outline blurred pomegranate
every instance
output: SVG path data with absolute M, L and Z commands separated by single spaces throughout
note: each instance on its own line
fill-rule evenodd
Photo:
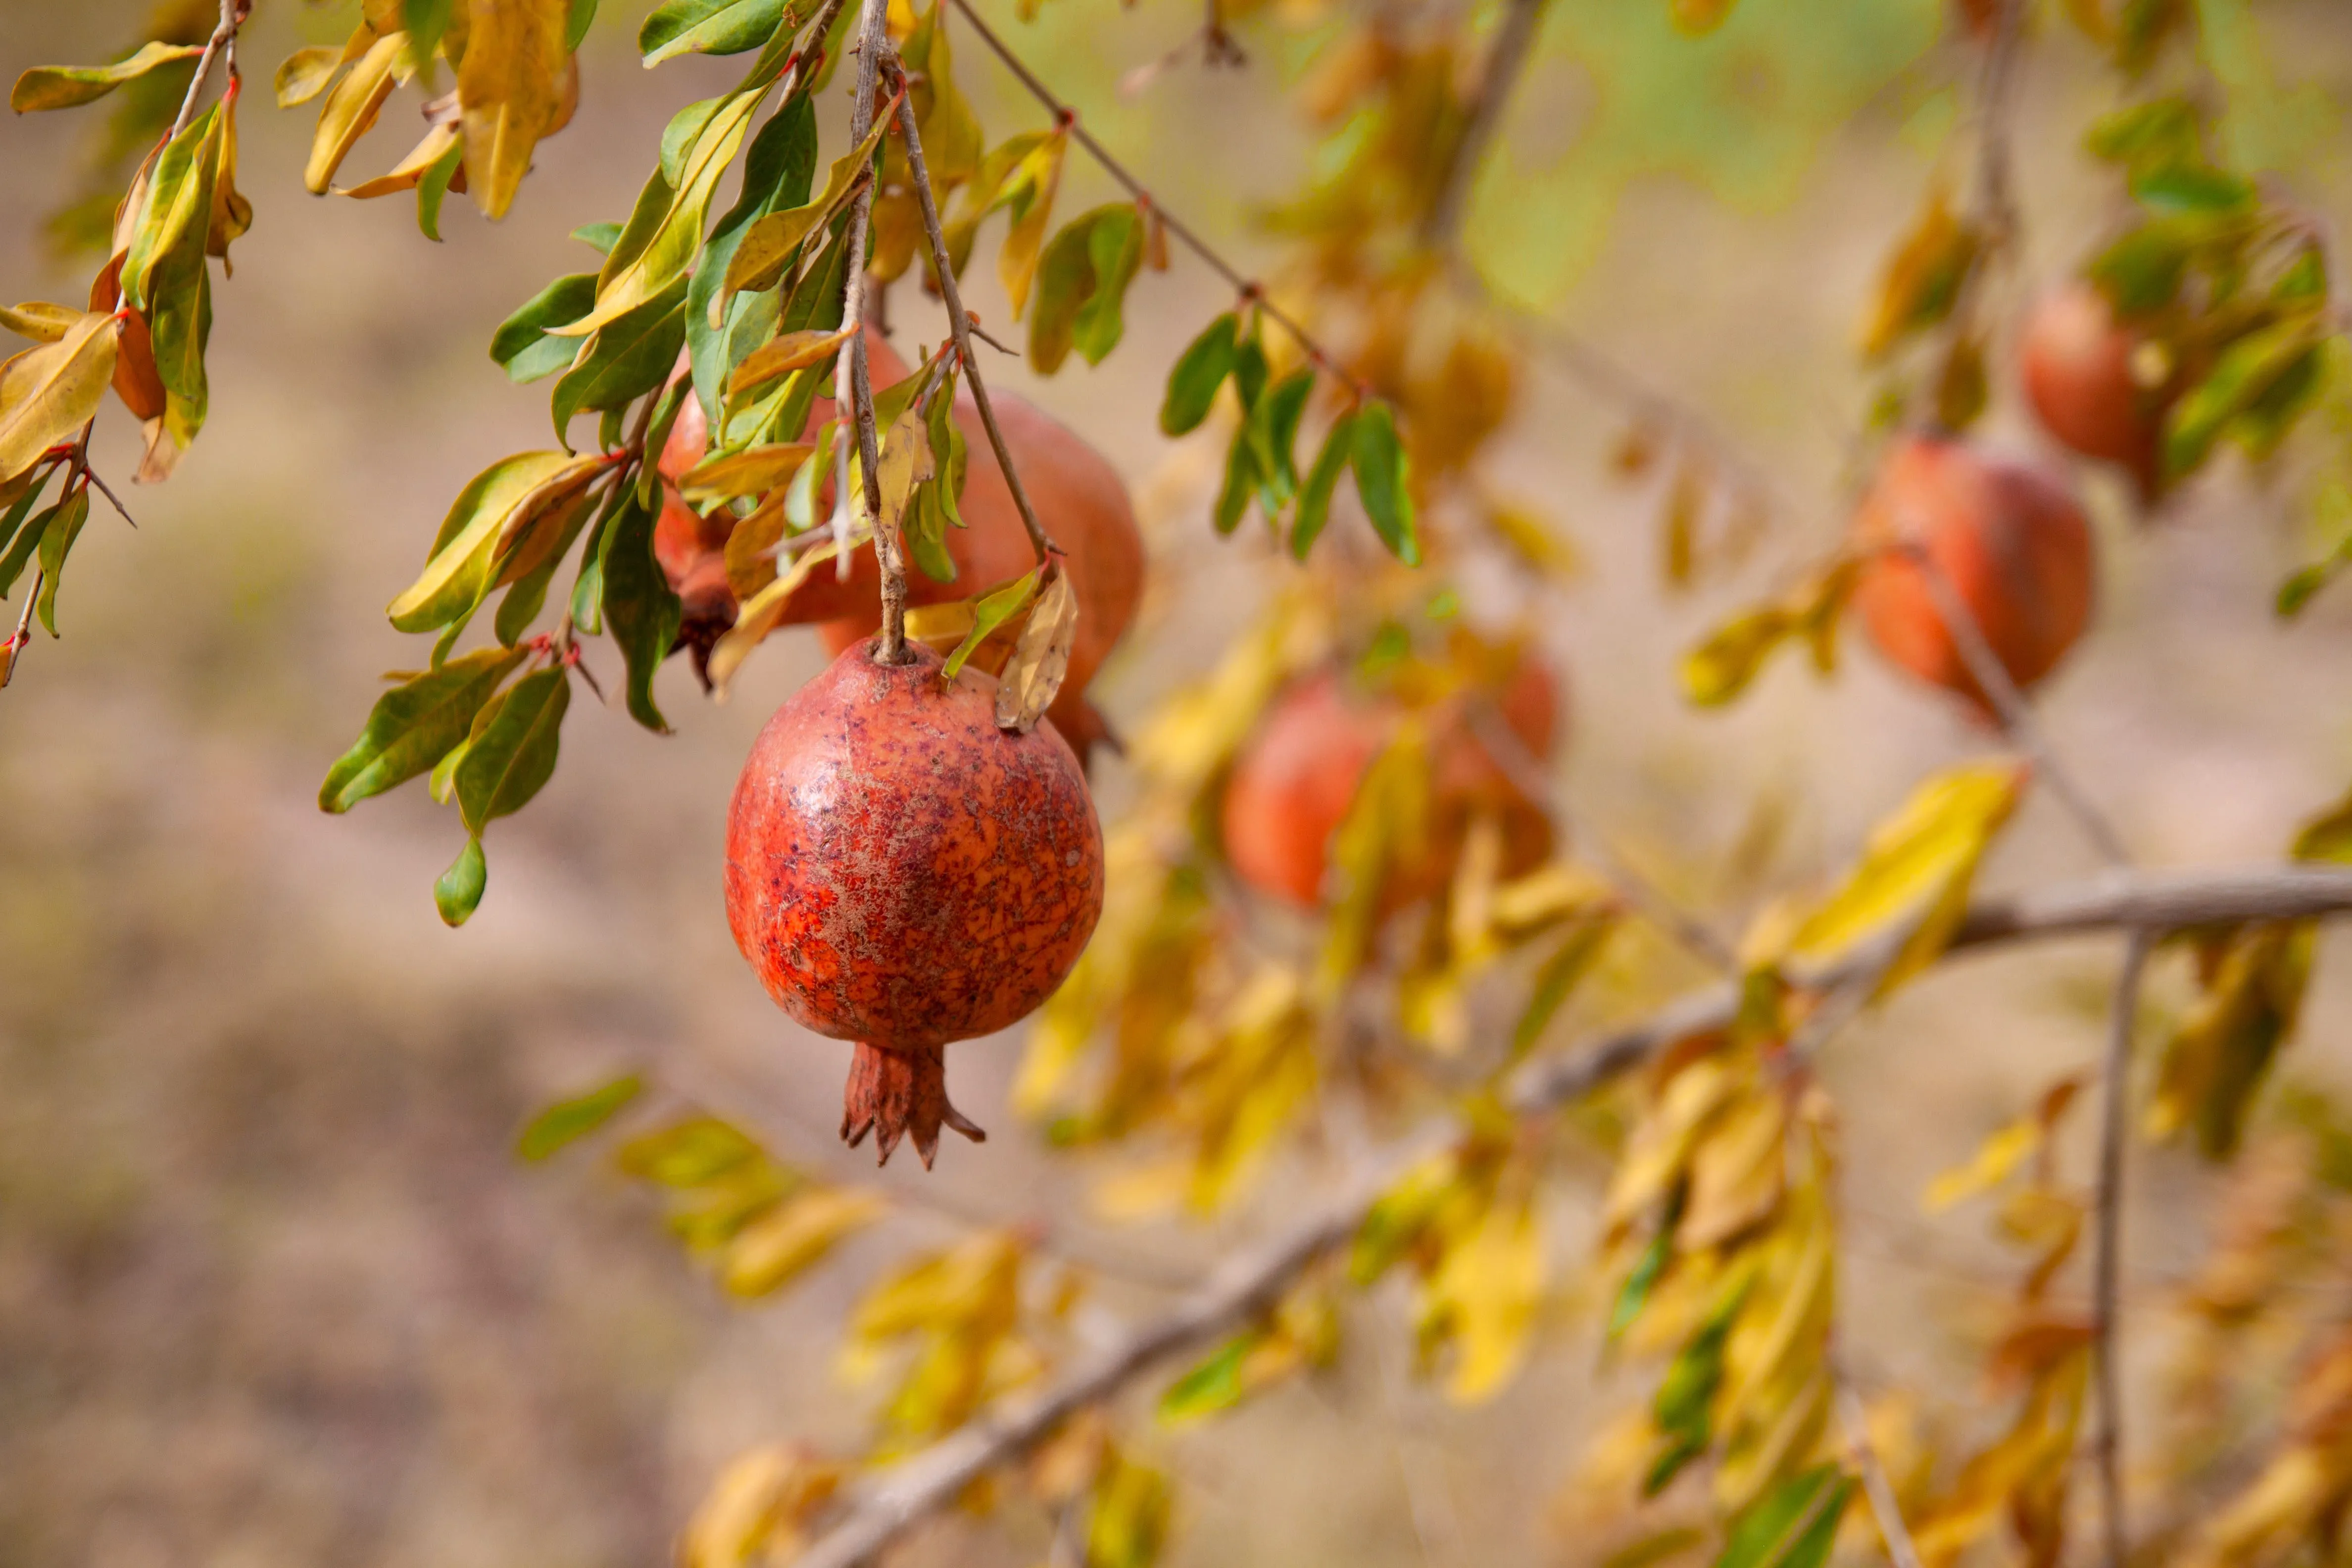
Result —
M 2093 542 L 2082 509 L 2063 487 L 2031 468 L 1988 459 L 1964 442 L 1935 435 L 1911 435 L 1891 448 L 1853 522 L 1855 542 L 1868 553 L 1854 600 L 1870 638 L 1889 661 L 1924 680 L 1957 693 L 1989 718 L 1993 707 L 1967 668 L 1919 563 L 1897 546 L 1920 549 L 1957 593 L 2011 681 L 2023 690 L 2043 679 L 2081 637 L 2088 619 L 2093 594 Z
M 2154 500 L 2161 485 L 2161 441 L 2167 399 L 2164 389 L 2144 385 L 2134 369 L 2142 337 L 2116 318 L 2105 296 L 2089 284 L 2077 282 L 2043 298 L 2028 317 L 2020 346 L 2021 373 L 2027 396 L 2042 426 L 2055 438 L 2081 455 L 2121 465 L 2133 475 L 2144 500 Z

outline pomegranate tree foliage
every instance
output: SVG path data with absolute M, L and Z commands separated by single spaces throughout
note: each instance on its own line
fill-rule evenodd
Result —
M 681 1545 L 695 1568 L 792 1558 L 849 1563 L 983 1476 L 1054 1518 L 1066 1560 L 1121 1568 L 1159 1556 L 1177 1495 L 1152 1428 L 1206 1420 L 1333 1360 L 1356 1293 L 1392 1273 L 1410 1282 L 1421 1368 L 1464 1405 L 1495 1395 L 1558 1318 L 1563 1276 L 1549 1218 L 1601 1152 L 1599 1332 L 1655 1378 L 1586 1459 L 1570 1497 L 1612 1561 L 1812 1568 L 1838 1551 L 1938 1568 L 1992 1539 L 2048 1564 L 2097 1517 L 2116 1562 L 2126 1519 L 2084 1506 L 2093 1395 L 2113 1355 L 2113 1294 L 2085 1296 L 2067 1265 L 2114 1224 L 2114 1191 L 2066 1168 L 2054 1140 L 2091 1085 L 2069 1073 L 1924 1195 L 1930 1210 L 1981 1205 L 2020 1268 L 1988 1359 L 1994 1418 L 1957 1421 L 1933 1391 L 1854 1389 L 1837 1359 L 1839 1111 L 1810 1061 L 1836 1024 L 1930 969 L 1969 929 L 1975 868 L 2047 763 L 2014 690 L 1994 704 L 2012 751 L 1923 781 L 1835 888 L 1776 904 L 1731 948 L 1574 843 L 1517 867 L 1496 793 L 1449 793 L 1446 768 L 1473 734 L 1514 808 L 1549 812 L 1539 762 L 1490 721 L 1527 643 L 1468 630 L 1445 574 L 1480 554 L 1549 580 L 1573 559 L 1556 529 L 1486 472 L 1540 330 L 1486 289 L 1454 235 L 1534 38 L 1585 27 L 1579 10 L 1507 0 L 1496 7 L 1213 9 L 1202 52 L 1222 65 L 1308 24 L 1318 42 L 1293 96 L 1320 141 L 1300 189 L 1266 215 L 1286 257 L 1271 287 L 1247 281 L 1168 368 L 1160 426 L 1172 438 L 1213 426 L 1226 452 L 1210 523 L 1231 534 L 1254 515 L 1308 571 L 1130 737 L 1135 805 L 1109 831 L 1111 902 L 1087 958 L 1032 1027 L 1015 1104 L 1053 1142 L 1116 1159 L 1106 1198 L 1130 1212 L 1229 1213 L 1314 1121 L 1420 1129 L 1365 1204 L 1079 1373 L 1068 1319 L 1087 1280 L 1029 1231 L 985 1230 L 873 1283 L 845 1326 L 851 1354 L 896 1376 L 863 1454 L 763 1447 L 719 1475 Z M 629 714 L 662 732 L 652 677 L 679 646 L 680 602 L 652 546 L 667 493 L 734 521 L 726 559 L 741 613 L 709 658 L 722 685 L 812 571 L 882 536 L 942 582 L 967 454 L 948 409 L 971 364 L 946 344 L 897 384 L 854 395 L 855 286 L 929 288 L 991 255 L 1039 373 L 1117 353 L 1130 298 L 1183 247 L 1240 279 L 1113 165 L 1134 198 L 1069 215 L 1057 199 L 1070 158 L 1112 158 L 1033 75 L 1034 115 L 991 132 L 963 88 L 983 45 L 1022 68 L 962 0 L 665 0 L 638 27 L 647 67 L 694 52 L 742 61 L 735 87 L 677 110 L 626 217 L 580 230 L 582 264 L 516 308 L 489 347 L 512 381 L 551 381 L 552 447 L 495 459 L 460 490 L 389 617 L 431 647 L 383 694 L 320 793 L 332 813 L 415 778 L 460 814 L 464 847 L 435 895 L 454 925 L 485 896 L 484 832 L 550 778 L 587 640 L 610 639 Z M 1972 94 L 1967 181 L 1940 174 L 1889 250 L 1859 325 L 1877 437 L 1927 426 L 1960 437 L 2006 389 L 1988 368 L 2021 283 L 2005 100 L 2019 51 L 2073 27 L 2112 60 L 2116 100 L 2082 131 L 2125 216 L 2071 268 L 2103 301 L 2149 444 L 2140 495 L 2152 507 L 2233 452 L 2262 467 L 2298 442 L 2310 507 L 2338 542 L 2279 591 L 2290 616 L 2352 559 L 2341 318 L 2322 226 L 2224 135 L 2204 29 L 2244 26 L 2237 7 L 2178 0 L 1958 0 L 1936 60 Z M 2264 1565 L 2333 1554 L 2352 1485 L 2352 1344 L 2315 1293 L 2352 1205 L 2352 1127 L 2308 1090 L 2265 1091 L 2312 973 L 2314 923 L 2255 911 L 2174 931 L 2200 993 L 2165 1034 L 2146 1103 L 2110 1097 L 2150 1139 L 2190 1134 L 2214 1163 L 2223 1224 L 2179 1311 L 2192 1331 L 2159 1421 L 2164 1500 L 2133 1548 L 2195 1563 Z M 85 301 L 0 310 L 28 347 L 0 368 L 0 595 L 24 593 L 0 678 L 13 673 L 107 484 L 87 455 L 109 394 L 145 431 L 141 482 L 168 479 L 205 424 L 211 295 L 256 217 L 236 177 L 244 1 L 173 0 L 115 62 L 27 70 L 11 99 L 18 112 L 110 105 L 97 181 L 52 226 L 105 257 Z M 580 111 L 578 49 L 597 0 L 365 0 L 347 41 L 299 49 L 275 70 L 277 103 L 316 114 L 310 190 L 411 200 L 429 238 L 454 195 L 508 216 L 541 142 Z M 724 1290 L 752 1300 L 783 1289 L 888 1209 L 881 1195 L 814 1179 L 709 1110 L 651 1110 L 635 1076 L 548 1110 L 521 1138 L 534 1162 L 610 1130 L 619 1168 L 669 1194 L 671 1228 Z M 1336 832 L 1311 918 L 1272 921 L 1224 861 L 1213 824 L 1232 767 L 1278 693 L 1335 668 L 1380 695 L 1384 728 Z M 1768 484 L 1682 410 L 1620 380 L 1633 416 L 1618 466 L 1666 472 L 1658 542 L 1669 584 L 1735 569 L 1777 507 Z M 1685 662 L 1693 702 L 1732 703 L 1788 642 L 1832 672 L 1846 602 L 1887 545 L 1858 537 L 1712 634 Z M 913 628 L 968 659 L 995 637 L 1010 725 L 1034 723 L 1060 680 L 1076 596 L 1042 556 L 1040 569 L 925 613 Z M 1738 1004 L 1696 1028 L 1662 1021 L 1587 1070 L 1561 1054 L 1555 1022 L 1596 972 L 1652 997 L 1687 983 L 1696 960 L 1730 976 Z M 1631 0 L 1592 38 L 1666 19 L 1695 36 L 1731 19 L 1731 0 Z M 862 140 L 819 123 L 846 61 L 879 78 Z M 1829 35 L 1797 50 L 1822 102 L 1862 101 L 1851 59 Z M 665 476 L 656 460 L 692 392 L 712 435 L 691 471 Z M 2352 860 L 2351 800 L 2288 847 L 2296 861 Z M 870 1468 L 921 1452 L 947 1477 L 904 1506 Z M 369 137 L 404 92 L 418 100 L 425 134 L 396 158 Z M 1156 1405 L 1115 1396 L 1156 1377 Z

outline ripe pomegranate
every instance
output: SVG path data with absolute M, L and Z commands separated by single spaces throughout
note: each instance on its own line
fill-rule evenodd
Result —
M 1927 434 L 1902 438 L 1889 453 L 1853 523 L 1857 543 L 1869 552 L 1854 600 L 1870 638 L 1890 661 L 1920 679 L 1952 690 L 1990 718 L 1993 707 L 1968 669 L 1918 563 L 1894 547 L 1920 547 L 1952 586 L 2012 681 L 2022 690 L 2042 679 L 2079 638 L 2087 622 L 2093 594 L 2093 544 L 2084 513 L 2065 489 L 2032 468 L 1989 459 L 1958 440 Z
M 2141 335 L 2116 319 L 2107 298 L 2089 284 L 2078 281 L 2042 299 L 2028 317 L 2020 347 L 2021 376 L 2028 397 L 2041 423 L 2053 437 L 2079 454 L 2124 466 L 2135 478 L 2144 500 L 2154 500 L 2161 486 L 2160 451 L 2167 398 L 2165 388 L 2144 384 L 2134 369 Z
M 1392 736 L 1402 711 L 1395 701 L 1350 694 L 1338 677 L 1327 672 L 1297 683 L 1276 700 L 1237 761 L 1222 805 L 1222 834 L 1228 859 L 1245 884 L 1302 907 L 1313 907 L 1322 897 L 1330 837 L 1346 816 L 1367 768 Z M 1434 713 L 1432 821 L 1424 851 L 1415 863 L 1398 868 L 1381 897 L 1386 910 L 1433 895 L 1451 878 L 1471 820 L 1477 814 L 1499 814 L 1503 820 L 1506 874 L 1520 875 L 1544 861 L 1553 846 L 1550 820 L 1538 804 L 1529 800 L 1473 731 L 1465 703 L 1456 700 Z M 1530 757 L 1549 759 L 1558 743 L 1559 697 L 1558 679 L 1539 658 L 1519 658 L 1499 689 L 1486 695 Z
M 1103 841 L 1090 795 L 1069 747 L 1046 725 L 1022 736 L 996 729 L 993 679 L 969 669 L 944 683 L 941 658 L 917 644 L 903 665 L 877 664 L 872 642 L 851 648 L 777 709 L 754 745 L 730 804 L 725 881 L 730 921 L 739 945 L 775 1001 L 803 1027 L 856 1044 L 845 1096 L 844 1138 L 854 1147 L 871 1131 L 884 1162 L 908 1131 L 929 1168 L 944 1124 L 978 1142 L 984 1134 L 949 1104 L 942 1064 L 947 1044 L 1002 1030 L 1034 1011 L 1065 979 L 1092 934 L 1104 898 Z

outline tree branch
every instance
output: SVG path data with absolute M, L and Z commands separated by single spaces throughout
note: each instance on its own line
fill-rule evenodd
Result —
M 1866 1410 L 1850 1381 L 1838 1370 L 1834 1395 L 1839 1417 L 1869 1503 L 1894 1568 L 1922 1568 L 1921 1559 L 1900 1510 L 1899 1501 L 1871 1437 Z
M 1311 363 L 1347 385 L 1360 401 L 1370 391 L 1347 371 L 1340 360 L 1319 343 L 1297 319 L 1268 301 L 1261 285 L 1240 271 L 1164 205 L 1084 127 L 1076 109 L 1058 98 L 978 15 L 968 0 L 952 0 L 955 7 L 976 35 L 1034 99 L 1050 110 L 1081 148 L 1139 204 L 1148 204 L 1167 231 L 1290 335 Z
M 836 406 L 845 389 L 860 453 L 863 500 L 872 528 L 881 584 L 881 645 L 877 662 L 891 665 L 906 663 L 905 611 L 908 591 L 903 550 L 895 530 L 885 526 L 879 477 L 879 443 L 866 342 L 862 325 L 866 248 L 875 184 L 869 172 L 863 176 L 848 218 L 843 325 L 850 333 L 850 353 L 845 358 L 847 388 L 842 387 L 836 373 Z M 887 0 L 862 0 L 856 39 L 857 70 L 852 105 L 851 140 L 861 143 L 872 129 L 881 57 L 889 47 L 887 33 Z
M 894 49 L 889 63 L 892 75 L 903 88 L 898 117 L 914 187 L 957 351 L 989 441 L 1017 506 L 1039 564 L 1058 550 L 1038 518 L 1001 429 L 972 346 L 972 322 L 964 306 L 930 184 L 910 95 L 903 94 L 904 73 Z
M 2126 1527 L 2121 1475 L 2122 1412 L 2119 1368 L 2121 1215 L 2134 1030 L 2141 980 L 2154 933 L 2144 927 L 2135 931 L 2126 948 L 2115 995 L 2104 1068 L 2099 1158 L 2095 1200 L 2095 1249 L 2094 1264 L 2095 1328 L 2096 1338 L 2096 1427 L 2094 1448 L 2102 1508 L 2102 1558 L 2104 1568 L 2125 1568 Z
M 1532 52 L 1533 41 L 1548 0 L 1510 0 L 1486 58 L 1467 117 L 1448 153 L 1438 190 L 1423 218 L 1421 239 L 1432 251 L 1451 249 L 1465 216 L 1476 174 L 1501 115 Z
M 1380 1162 L 1373 1173 L 1258 1247 L 1228 1260 L 1202 1289 L 1086 1362 L 1069 1377 L 939 1443 L 852 1494 L 839 1521 L 798 1560 L 798 1568 L 852 1568 L 885 1548 L 916 1522 L 952 1504 L 971 1481 L 1036 1447 L 1072 1414 L 1111 1398 L 1154 1368 L 1270 1307 L 1311 1264 L 1354 1236 L 1365 1209 L 1418 1160 L 1449 1143 L 1459 1130 L 1447 1121 L 1429 1128 Z M 2182 927 L 2257 919 L 2315 918 L 2352 910 L 2352 870 L 2268 866 L 2198 872 L 2108 873 L 2088 880 L 1976 902 L 1951 945 L 1957 952 L 2126 928 L 2141 942 Z M 1521 1116 L 1547 1112 L 1643 1065 L 1666 1045 L 1729 1025 L 1738 1009 L 1738 987 L 1727 983 L 1689 995 L 1643 1020 L 1601 1037 L 1574 1056 L 1529 1064 L 1511 1078 L 1503 1098 Z M 1898 931 L 1802 980 L 1811 986 L 1834 987 L 1872 973 L 1907 933 Z
M 237 31 L 250 12 L 252 0 L 220 0 L 220 18 L 201 53 L 179 111 L 158 146 L 167 145 L 187 129 L 209 76 L 213 62 L 225 50 L 228 51 L 231 79 L 236 78 L 235 42 Z

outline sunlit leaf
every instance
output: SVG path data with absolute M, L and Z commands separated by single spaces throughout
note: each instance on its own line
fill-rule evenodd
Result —
M 457 75 L 469 193 L 484 215 L 493 220 L 506 216 L 540 139 L 554 127 L 564 110 L 564 84 L 571 60 L 567 39 L 572 16 L 567 0 L 502 0 L 490 5 L 469 0 L 467 37 Z
M 348 60 L 345 49 L 332 46 L 314 46 L 298 49 L 280 63 L 274 76 L 274 93 L 278 108 L 293 108 L 310 102 L 327 88 Z
M 37 67 L 21 73 L 11 91 L 10 107 L 17 113 L 70 108 L 95 100 L 124 83 L 165 65 L 196 58 L 204 52 L 203 46 L 149 41 L 123 60 L 100 67 Z
M 1037 568 L 973 601 L 973 627 L 948 658 L 942 669 L 942 679 L 953 681 L 969 659 L 992 633 L 1027 608 L 1038 593 L 1043 568 Z
M 526 656 L 508 648 L 487 648 L 452 658 L 385 693 L 376 703 L 358 741 L 331 769 L 318 796 L 322 811 L 339 813 L 431 769 L 468 733 L 484 703 Z
M 646 16 L 636 42 L 647 68 L 689 52 L 723 56 L 746 52 L 768 43 L 781 26 L 797 23 L 790 0 L 667 0 Z
M 508 554 L 538 522 L 575 500 L 587 483 L 608 466 L 601 457 L 572 458 L 559 452 L 539 452 L 502 459 L 471 481 L 457 499 L 444 521 L 424 574 L 389 605 L 387 614 L 397 629 L 414 632 L 439 628 L 479 605 L 492 588 Z
M 824 190 L 802 205 L 760 216 L 745 228 L 726 268 L 720 299 L 743 291 L 772 288 L 810 237 L 847 206 L 862 179 L 869 173 L 875 152 L 888 129 L 888 122 L 878 118 L 865 141 L 834 161 Z
M 314 194 L 325 194 L 331 187 L 337 171 L 357 143 L 374 125 L 384 103 L 407 69 L 404 34 L 395 33 L 376 38 L 329 93 L 322 107 L 304 174 L 305 186 Z
M 558 758 L 561 725 L 570 701 L 569 672 L 560 667 L 542 669 L 526 676 L 497 700 L 455 773 L 456 795 L 467 826 L 478 837 L 489 822 L 522 808 L 551 778 Z
M 0 479 L 12 479 L 30 469 L 50 447 L 72 438 L 96 413 L 114 374 L 119 331 L 111 316 L 93 311 L 79 318 L 58 340 L 26 349 L 0 364 Z

